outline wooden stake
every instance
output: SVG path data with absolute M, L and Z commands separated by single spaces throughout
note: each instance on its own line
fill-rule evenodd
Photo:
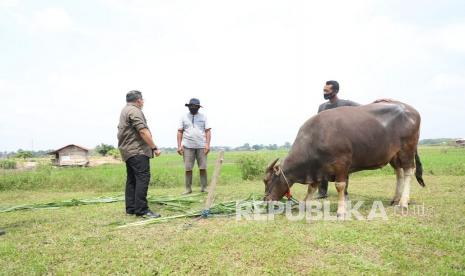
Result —
M 212 179 L 208 188 L 208 196 L 205 205 L 205 210 L 209 210 L 210 208 L 213 203 L 215 190 L 216 190 L 217 183 L 220 175 L 220 171 L 222 164 L 224 160 L 224 150 L 220 150 L 216 161 L 214 173 Z

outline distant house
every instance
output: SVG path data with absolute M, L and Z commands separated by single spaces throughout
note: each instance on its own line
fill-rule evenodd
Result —
M 460 146 L 465 147 L 465 139 L 458 139 L 455 141 L 457 146 Z
M 54 159 L 52 159 L 52 164 L 58 166 L 87 166 L 89 163 L 89 150 L 83 147 L 74 144 L 70 144 L 54 151 L 49 153 L 50 155 L 54 155 Z

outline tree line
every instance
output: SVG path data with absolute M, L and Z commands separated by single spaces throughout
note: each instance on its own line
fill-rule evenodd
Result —
M 223 146 L 217 146 L 211 147 L 211 150 L 216 151 L 221 149 L 227 151 L 249 151 L 272 150 L 286 150 L 290 149 L 292 145 L 289 141 L 282 145 L 272 144 L 264 145 L 266 144 L 255 144 L 245 143 L 242 145 L 237 147 Z M 16 151 L 0 151 L 0 159 L 13 158 L 18 158 L 25 159 L 30 158 L 45 157 L 49 155 L 49 153 L 55 150 L 41 150 L 33 151 L 20 149 Z M 109 144 L 101 143 L 89 152 L 92 155 L 111 156 L 119 159 L 120 155 L 119 150 L 114 146 Z M 437 139 L 423 139 L 419 141 L 419 145 L 436 145 L 445 144 L 450 145 L 455 144 L 456 138 L 439 138 Z M 175 147 L 162 147 L 161 150 L 167 152 L 176 152 L 177 148 Z
M 255 144 L 245 143 L 242 145 L 237 147 L 223 146 L 216 146 L 210 148 L 214 151 L 220 150 L 231 151 L 248 151 L 271 150 L 275 150 L 290 149 L 291 143 L 287 142 L 282 145 L 272 144 L 265 145 L 263 144 Z M 13 158 L 27 159 L 30 158 L 47 157 L 49 153 L 55 150 L 39 150 L 35 151 L 19 149 L 20 150 L 7 152 L 7 151 L 0 152 L 0 159 Z M 102 143 L 90 151 L 90 155 L 111 156 L 117 158 L 121 157 L 119 151 L 114 145 Z M 176 152 L 177 148 L 175 147 L 164 147 L 160 150 L 167 152 Z

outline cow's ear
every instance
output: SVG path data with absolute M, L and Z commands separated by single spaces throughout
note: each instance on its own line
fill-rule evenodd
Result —
M 269 164 L 266 170 L 267 172 L 271 172 L 273 171 L 275 166 L 279 159 L 280 158 L 276 158 L 271 164 L 270 162 L 270 166 Z

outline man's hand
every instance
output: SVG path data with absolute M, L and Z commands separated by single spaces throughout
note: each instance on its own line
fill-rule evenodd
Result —
M 204 151 L 206 156 L 210 152 L 210 148 L 211 134 L 211 129 L 206 129 L 205 131 L 206 145 Z
M 373 102 L 374 103 L 389 102 L 395 101 L 393 99 L 387 98 L 381 98 L 383 99 L 378 99 Z
M 184 152 L 183 147 L 184 146 L 179 146 L 181 147 L 178 147 L 177 151 L 179 155 L 181 155 L 182 156 Z
M 161 151 L 158 149 L 154 150 L 153 151 L 154 156 L 159 157 L 161 155 Z
M 183 129 L 178 129 L 177 136 L 177 143 L 178 147 L 177 151 L 179 155 L 183 156 L 184 151 L 183 150 L 182 140 L 183 136 Z

